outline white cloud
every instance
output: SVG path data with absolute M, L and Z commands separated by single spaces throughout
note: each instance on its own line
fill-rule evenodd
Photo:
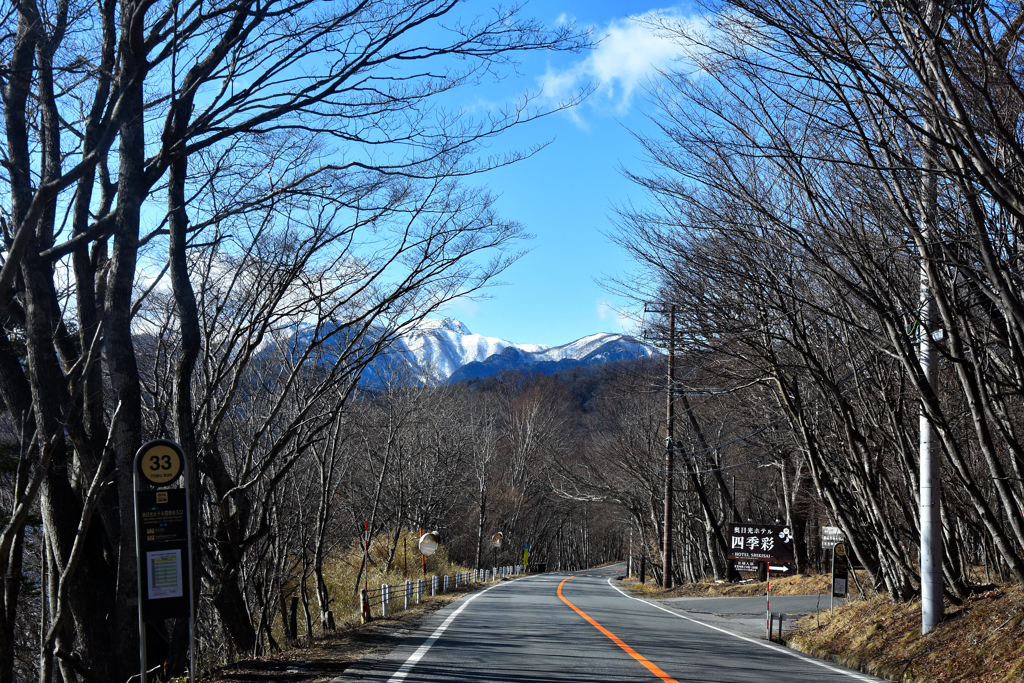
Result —
M 598 44 L 586 57 L 564 68 L 549 68 L 540 79 L 540 85 L 545 99 L 552 103 L 567 101 L 582 88 L 592 85 L 596 90 L 587 102 L 592 106 L 609 110 L 619 115 L 626 113 L 642 86 L 682 57 L 683 49 L 677 40 L 657 32 L 648 21 L 658 14 L 681 24 L 697 27 L 705 24 L 701 17 L 687 17 L 677 9 L 657 10 L 610 21 L 604 28 L 592 27 L 593 35 Z M 570 113 L 581 123 L 579 115 L 574 108 Z M 563 14 L 557 21 L 566 20 Z
M 480 313 L 480 306 L 477 300 L 464 296 L 459 296 L 446 304 L 443 308 L 444 315 L 454 317 L 463 322 L 469 319 L 475 318 Z
M 599 319 L 604 322 L 609 322 L 612 326 L 608 330 L 623 333 L 633 333 L 637 327 L 636 322 L 627 310 L 618 309 L 609 302 L 604 300 L 596 302 L 596 312 Z

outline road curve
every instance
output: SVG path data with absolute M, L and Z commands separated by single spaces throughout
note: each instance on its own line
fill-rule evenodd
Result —
M 435 614 L 384 658 L 357 664 L 334 682 L 415 683 L 487 683 L 492 682 L 553 683 L 591 681 L 598 683 L 646 682 L 785 683 L 847 683 L 883 680 L 814 659 L 778 645 L 739 635 L 623 593 L 612 578 L 623 573 L 622 566 L 572 574 L 548 574 L 525 577 L 470 594 Z

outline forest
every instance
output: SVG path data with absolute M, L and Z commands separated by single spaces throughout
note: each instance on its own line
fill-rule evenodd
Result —
M 1021 440 L 1022 350 L 1020 258 L 1022 130 L 1021 9 L 1012 3 L 867 2 L 833 3 L 730 0 L 709 10 L 704 25 L 659 17 L 651 24 L 686 48 L 686 62 L 651 87 L 653 133 L 638 136 L 647 152 L 647 166 L 626 172 L 652 201 L 618 210 L 616 239 L 642 266 L 644 277 L 616 283 L 620 290 L 657 305 L 660 336 L 674 336 L 681 368 L 673 385 L 682 416 L 689 417 L 688 396 L 714 411 L 714 423 L 690 420 L 679 451 L 688 472 L 723 472 L 737 460 L 718 460 L 717 424 L 736 431 L 730 441 L 751 444 L 749 456 L 777 469 L 785 522 L 810 552 L 807 521 L 825 519 L 842 529 L 875 588 L 905 602 L 922 595 L 922 510 L 938 506 L 933 532 L 944 599 L 957 603 L 997 581 L 1024 581 L 1024 453 Z M 702 504 L 708 548 L 725 541 L 714 532 L 729 492 L 718 482 L 718 507 Z M 928 489 L 942 492 L 926 506 L 923 449 L 936 455 Z M 724 572 L 710 553 L 715 577 Z
M 4 10 L 0 73 L 3 100 L 0 304 L 0 575 L 0 682 L 129 681 L 139 660 L 133 457 L 149 438 L 173 438 L 190 459 L 198 649 L 204 667 L 279 649 L 286 605 L 298 598 L 305 617 L 294 641 L 324 635 L 332 605 L 346 603 L 368 572 L 409 566 L 409 539 L 423 529 L 438 530 L 447 560 L 468 568 L 513 561 L 524 542 L 537 562 L 568 570 L 631 557 L 667 583 L 730 579 L 723 528 L 730 520 L 787 524 L 795 533 L 798 571 L 821 568 L 820 527 L 840 526 L 874 589 L 906 602 L 920 595 L 921 425 L 935 434 L 943 593 L 956 603 L 996 582 L 1024 582 L 1024 293 L 1017 231 L 1024 216 L 1021 40 L 1024 12 L 1016 3 L 727 1 L 702 7 L 701 23 L 652 14 L 647 28 L 678 43 L 686 56 L 647 88 L 653 128 L 636 134 L 647 159 L 622 170 L 648 201 L 617 207 L 612 235 L 638 269 L 607 286 L 647 309 L 641 328 L 661 356 L 547 377 L 520 373 L 452 386 L 423 382 L 421 370 L 383 362 L 401 334 L 458 298 L 482 294 L 521 254 L 526 228 L 497 214 L 487 172 L 531 157 L 540 147 L 494 153 L 504 132 L 578 104 L 589 88 L 552 107 L 531 94 L 475 118 L 451 106 L 456 93 L 515 70 L 522 54 L 587 51 L 595 38 L 570 22 L 550 28 L 515 5 L 485 9 L 452 0 L 242 0 L 233 2 L 22 0 Z M 180 674 L 187 660 L 188 626 L 180 619 L 155 630 L 167 674 Z M 379 549 L 344 586 L 330 577 L 368 528 Z M 488 540 L 500 530 L 506 539 L 499 558 Z M 665 533 L 673 553 L 666 577 Z M 666 501 L 676 522 L 664 529 Z

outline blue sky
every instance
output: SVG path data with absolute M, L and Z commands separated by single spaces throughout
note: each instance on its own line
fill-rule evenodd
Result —
M 532 0 L 524 11 L 551 25 L 572 18 L 603 41 L 590 53 L 537 55 L 523 62 L 519 75 L 462 94 L 471 98 L 461 105 L 471 113 L 514 98 L 525 91 L 543 90 L 542 98 L 554 100 L 590 82 L 597 90 L 583 105 L 513 130 L 494 149 L 521 148 L 551 140 L 551 144 L 532 158 L 479 178 L 500 198 L 498 206 L 504 217 L 519 221 L 536 237 L 523 245 L 531 251 L 503 275 L 504 286 L 489 289 L 489 300 L 456 302 L 443 313 L 462 320 L 472 332 L 520 343 L 562 344 L 596 332 L 636 331 L 615 309 L 624 305 L 599 285 L 606 276 L 627 274 L 632 266 L 625 254 L 602 233 L 611 232 L 613 209 L 627 201 L 644 202 L 644 194 L 620 175 L 620 163 L 636 171 L 643 168 L 643 151 L 628 131 L 649 129 L 642 86 L 657 75 L 657 68 L 670 66 L 678 48 L 652 34 L 637 21 L 638 15 L 659 10 L 684 18 L 694 13 L 688 6 L 638 2 Z

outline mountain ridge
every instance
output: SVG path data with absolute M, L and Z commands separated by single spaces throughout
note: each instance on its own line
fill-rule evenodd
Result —
M 531 371 L 549 374 L 572 367 L 654 355 L 654 349 L 630 336 L 616 333 L 595 333 L 566 344 L 551 346 L 540 344 L 518 344 L 499 338 L 475 334 L 461 321 L 451 318 L 438 319 L 425 319 L 398 339 L 388 354 L 394 363 L 396 356 L 402 357 L 419 371 L 423 378 L 444 382 L 456 382 L 471 378 L 494 376 L 506 370 L 528 366 Z

